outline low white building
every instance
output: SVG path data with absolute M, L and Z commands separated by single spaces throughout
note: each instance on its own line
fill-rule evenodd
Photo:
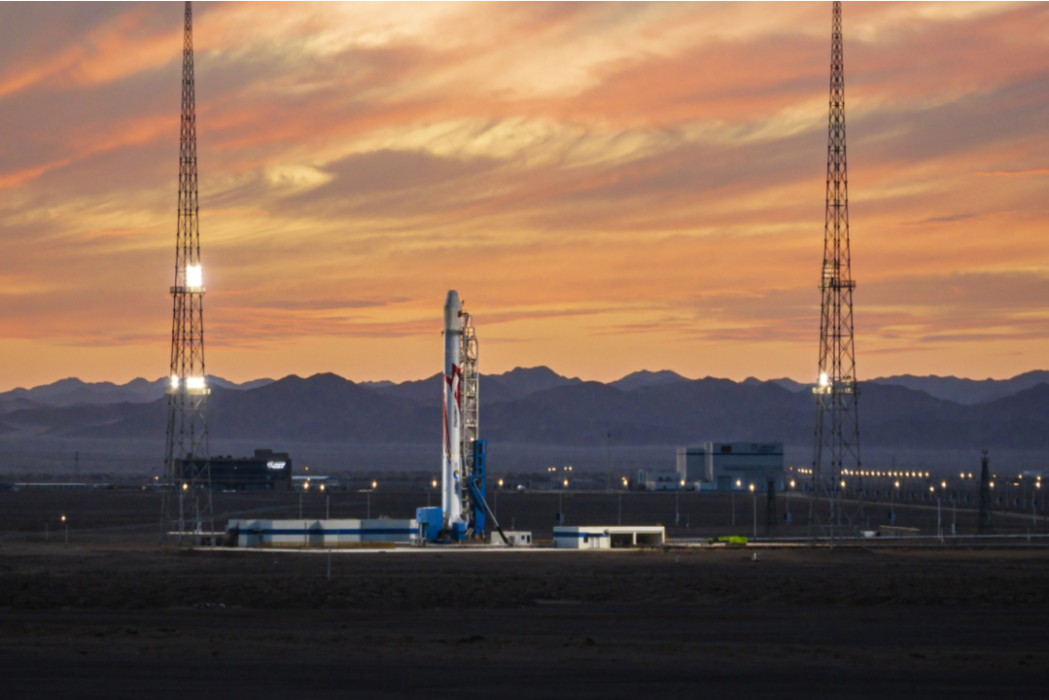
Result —
M 418 527 L 415 520 L 366 519 L 312 520 L 245 520 L 229 520 L 227 533 L 237 533 L 237 546 L 244 547 L 270 546 L 277 547 L 334 547 L 364 542 L 410 543 L 418 538 Z
M 638 470 L 638 486 L 648 491 L 674 491 L 684 489 L 685 483 L 681 478 L 677 471 Z
M 554 545 L 559 548 L 586 549 L 599 549 L 622 548 L 638 546 L 662 546 L 665 542 L 665 528 L 661 526 L 558 526 L 553 529 Z
M 505 542 L 497 531 L 493 531 L 490 535 L 490 544 L 498 546 L 513 546 L 517 547 L 522 546 L 530 546 L 533 544 L 532 539 L 532 535 L 530 531 L 503 531 L 506 538 Z

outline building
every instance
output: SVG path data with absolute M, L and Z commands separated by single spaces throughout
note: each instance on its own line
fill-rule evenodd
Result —
M 418 535 L 418 528 L 415 520 L 368 519 L 308 520 L 256 520 L 243 519 L 229 521 L 227 528 L 228 540 L 240 547 L 277 547 L 281 548 L 312 547 L 326 548 L 352 545 L 367 542 L 407 544 L 415 541 Z
M 289 490 L 292 485 L 292 461 L 288 453 L 276 453 L 268 449 L 256 449 L 253 457 L 243 458 L 224 457 L 220 456 L 210 458 L 210 480 L 213 489 L 236 491 L 243 490 Z M 179 459 L 174 462 L 180 479 L 189 479 L 192 469 L 203 471 L 206 460 L 198 459 L 190 461 Z
M 672 491 L 684 489 L 686 482 L 681 477 L 677 471 L 638 470 L 638 484 L 639 488 L 649 491 Z
M 556 548 L 585 549 L 604 549 L 643 546 L 662 546 L 665 542 L 665 528 L 661 526 L 558 526 L 553 529 L 553 537 Z
M 296 491 L 328 491 L 342 489 L 342 483 L 337 477 L 326 475 L 317 475 L 315 476 L 292 476 L 292 488 Z
M 679 448 L 677 452 L 677 473 L 682 480 L 703 490 L 729 491 L 734 490 L 748 490 L 752 484 L 756 490 L 765 491 L 769 480 L 774 481 L 776 490 L 784 490 L 784 452 L 782 443 L 708 442 L 697 446 Z
M 532 546 L 532 535 L 530 531 L 504 531 L 505 540 L 500 536 L 498 532 L 492 532 L 490 536 L 490 544 L 497 546 L 513 546 L 517 547 L 526 546 Z

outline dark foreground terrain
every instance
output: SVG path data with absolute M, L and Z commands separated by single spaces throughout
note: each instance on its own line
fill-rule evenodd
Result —
M 1009 551 L 810 550 L 763 550 L 759 563 L 745 550 L 704 549 L 594 552 L 523 551 L 469 552 L 435 549 L 408 552 L 340 551 L 330 557 L 324 552 L 196 551 L 139 544 L 71 544 L 6 541 L 0 549 L 0 698 L 365 698 L 446 696 L 516 698 L 811 697 L 892 698 L 1045 697 L 1049 676 L 1049 556 L 1044 548 Z

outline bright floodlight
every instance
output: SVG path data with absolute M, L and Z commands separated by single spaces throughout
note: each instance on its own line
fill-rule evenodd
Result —
M 829 378 L 826 372 L 821 372 L 819 378 L 819 387 L 825 387 L 829 386 Z
M 179 385 L 179 379 L 177 375 L 172 375 L 170 379 L 171 387 L 173 389 L 178 389 Z
M 200 265 L 190 265 L 186 267 L 186 286 L 190 288 L 199 288 L 203 286 L 202 281 L 202 269 Z
M 187 389 L 194 390 L 194 389 L 199 390 L 205 388 L 205 377 L 188 377 L 186 380 L 186 385 Z

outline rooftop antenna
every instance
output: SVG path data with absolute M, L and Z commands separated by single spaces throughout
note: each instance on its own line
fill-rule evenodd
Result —
M 168 402 L 165 461 L 165 486 L 162 510 L 161 541 L 165 541 L 167 532 L 177 528 L 179 544 L 189 531 L 200 533 L 213 530 L 213 522 L 207 418 L 207 398 L 210 391 L 207 386 L 204 359 L 203 299 L 204 294 L 200 250 L 192 17 L 192 2 L 185 2 L 182 84 L 178 211 L 177 220 L 175 282 L 171 290 L 174 300 L 169 384 L 166 391 Z
M 855 367 L 852 294 L 856 285 L 851 276 L 848 205 L 842 17 L 841 2 L 832 2 L 832 30 L 824 254 L 820 285 L 822 300 L 818 384 L 813 390 L 816 401 L 813 470 L 814 497 L 810 503 L 809 534 L 811 539 L 814 526 L 828 525 L 833 548 L 836 525 L 840 529 L 842 522 L 841 496 L 846 487 L 842 477 L 855 470 L 849 477 L 859 479 L 861 463 L 857 406 L 858 388 Z M 825 497 L 829 504 L 829 516 L 824 524 L 819 504 Z M 862 521 L 862 487 L 858 484 L 854 490 L 860 497 L 860 517 Z

